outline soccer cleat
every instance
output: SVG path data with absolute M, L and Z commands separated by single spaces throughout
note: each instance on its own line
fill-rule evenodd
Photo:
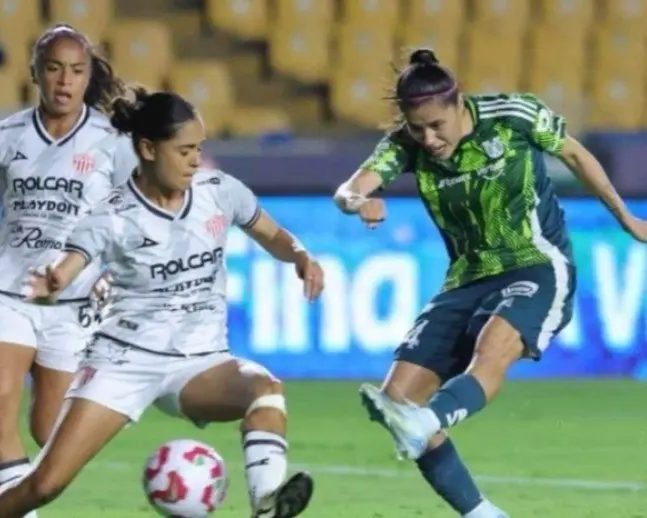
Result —
M 367 409 L 371 420 L 376 421 L 390 432 L 396 443 L 398 451 L 402 457 L 413 460 L 419 458 L 426 450 L 429 438 L 441 430 L 423 414 L 423 409 L 411 403 L 396 403 L 374 385 L 364 384 L 360 386 L 360 394 L 363 404 Z
M 274 492 L 262 498 L 254 512 L 252 518 L 293 518 L 299 516 L 308 506 L 312 496 L 314 488 L 314 483 L 312 478 L 307 472 L 300 472 L 295 474 L 285 482 Z

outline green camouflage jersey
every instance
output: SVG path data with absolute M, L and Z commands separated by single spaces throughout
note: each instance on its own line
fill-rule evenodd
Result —
M 404 173 L 415 173 L 419 192 L 428 212 L 441 233 L 450 257 L 450 265 L 443 289 L 452 289 L 478 279 L 499 274 L 517 268 L 554 262 L 572 263 L 571 245 L 565 226 L 563 215 L 547 173 L 543 153 L 557 155 L 562 151 L 566 134 L 564 117 L 555 114 L 533 95 L 527 94 L 466 96 L 465 101 L 475 123 L 473 132 L 462 139 L 451 157 L 445 160 L 435 159 L 411 138 L 405 127 L 400 127 L 383 138 L 361 168 L 379 174 L 385 186 Z

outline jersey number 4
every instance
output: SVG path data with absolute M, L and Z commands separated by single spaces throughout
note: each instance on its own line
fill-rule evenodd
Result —
M 420 345 L 420 336 L 430 321 L 426 320 L 422 320 L 415 325 L 407 334 L 405 337 L 404 342 L 405 348 L 412 349 Z

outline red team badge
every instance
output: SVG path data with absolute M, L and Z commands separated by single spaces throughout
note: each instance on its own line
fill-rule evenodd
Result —
M 208 233 L 215 238 L 219 237 L 225 232 L 227 227 L 227 223 L 226 219 L 224 215 L 214 215 L 205 222 L 205 227 Z
M 79 154 L 73 156 L 73 166 L 75 170 L 79 174 L 84 175 L 90 173 L 94 169 L 95 163 L 94 158 L 91 154 L 87 153 Z

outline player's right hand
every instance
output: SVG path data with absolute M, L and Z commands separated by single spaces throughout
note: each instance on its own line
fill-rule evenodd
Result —
M 26 282 L 26 300 L 41 303 L 54 303 L 54 295 L 61 287 L 61 281 L 57 270 L 49 265 L 43 268 L 31 268 Z
M 366 223 L 367 227 L 373 229 L 386 219 L 386 208 L 384 200 L 376 198 L 368 198 L 360 207 L 358 213 L 362 221 Z

